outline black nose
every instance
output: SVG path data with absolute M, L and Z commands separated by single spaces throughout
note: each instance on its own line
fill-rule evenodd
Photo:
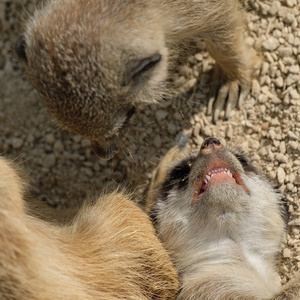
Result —
M 208 148 L 214 148 L 220 146 L 221 144 L 219 140 L 215 138 L 209 138 L 207 139 L 203 142 L 203 143 L 201 147 L 201 150 Z
M 16 53 L 20 59 L 26 62 L 27 62 L 26 47 L 26 40 L 24 35 L 21 35 L 17 37 L 15 45 L 15 49 Z

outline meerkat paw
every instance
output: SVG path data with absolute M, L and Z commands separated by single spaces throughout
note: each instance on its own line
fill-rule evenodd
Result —
M 231 112 L 235 107 L 241 108 L 250 91 L 250 84 L 241 84 L 238 80 L 226 81 L 217 80 L 212 87 L 211 92 L 209 99 L 207 111 L 209 115 L 213 114 L 212 122 L 213 121 L 214 125 L 219 118 L 221 111 L 225 109 L 225 119 L 228 120 Z

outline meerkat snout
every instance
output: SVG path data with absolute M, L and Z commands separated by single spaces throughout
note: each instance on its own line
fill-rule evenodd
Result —
M 17 55 L 21 60 L 25 62 L 27 61 L 26 48 L 26 40 L 24 35 L 23 34 L 18 36 L 15 42 L 15 50 Z

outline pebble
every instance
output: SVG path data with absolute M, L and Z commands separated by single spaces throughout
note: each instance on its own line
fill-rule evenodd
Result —
M 282 167 L 278 167 L 277 172 L 277 178 L 279 183 L 282 184 L 284 183 L 285 176 L 285 172 L 283 168 Z
M 286 258 L 290 258 L 291 254 L 291 250 L 289 248 L 285 248 L 283 251 L 283 257 Z
M 269 14 L 273 16 L 275 16 L 278 12 L 281 6 L 281 3 L 278 1 L 273 1 L 268 11 Z
M 64 146 L 62 142 L 60 141 L 62 140 L 57 140 L 54 144 L 53 146 L 56 151 L 61 152 L 64 150 Z
M 276 78 L 275 82 L 274 82 L 276 87 L 281 88 L 283 87 L 284 81 L 283 83 L 283 79 L 280 75 L 280 77 Z
M 175 134 L 177 131 L 177 126 L 173 123 L 168 123 L 167 128 L 168 132 L 172 135 L 176 135 Z
M 298 142 L 294 141 L 290 141 L 288 145 L 290 145 L 288 146 L 294 150 L 300 150 L 300 146 Z
M 155 114 L 157 121 L 159 122 L 165 119 L 168 114 L 168 111 L 160 109 L 158 109 Z
M 12 138 L 11 143 L 12 147 L 15 149 L 20 149 L 22 146 L 24 141 L 22 140 L 24 139 L 18 138 Z
M 162 143 L 160 135 L 156 135 L 153 140 L 153 145 L 157 148 L 161 148 L 162 144 Z
M 289 86 L 295 83 L 299 80 L 299 75 L 297 74 L 289 74 L 287 78 L 286 79 L 286 85 Z
M 280 46 L 277 51 L 278 51 L 278 55 L 282 58 L 285 57 L 292 56 L 293 52 L 292 48 L 290 47 L 288 47 Z
M 292 139 L 298 140 L 299 139 L 295 133 L 291 131 L 288 131 L 288 136 Z
M 55 166 L 56 162 L 56 156 L 53 154 L 49 154 L 45 156 L 43 160 L 43 167 L 47 168 L 51 168 Z
M 86 148 L 91 146 L 91 143 L 89 139 L 85 138 L 82 139 L 80 145 L 81 143 L 81 147 Z
M 270 37 L 268 40 L 264 41 L 262 45 L 264 49 L 271 51 L 273 51 L 277 49 L 279 45 L 279 43 L 277 39 L 273 37 Z

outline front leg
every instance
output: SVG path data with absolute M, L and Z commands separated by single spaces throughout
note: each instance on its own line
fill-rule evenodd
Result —
M 226 17 L 230 21 L 225 25 L 220 23 L 216 25 L 215 32 L 210 39 L 206 39 L 207 48 L 210 54 L 216 61 L 216 65 L 212 82 L 211 93 L 208 105 L 208 114 L 213 113 L 213 122 L 215 123 L 218 119 L 221 111 L 225 108 L 225 119 L 228 119 L 231 112 L 237 105 L 240 109 L 250 90 L 251 82 L 257 58 L 253 49 L 246 44 L 244 33 L 244 13 L 236 8 Z

